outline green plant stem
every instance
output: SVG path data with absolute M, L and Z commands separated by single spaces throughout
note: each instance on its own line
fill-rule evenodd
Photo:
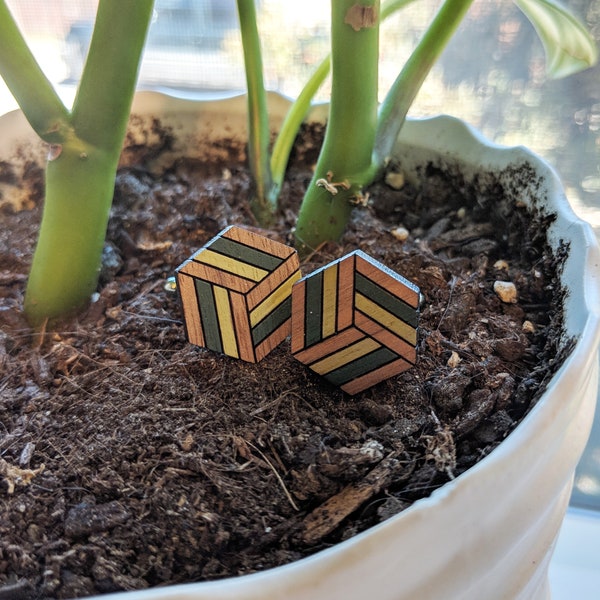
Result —
M 0 74 L 21 108 L 25 116 L 38 136 L 48 143 L 59 143 L 67 133 L 69 117 L 68 111 L 33 56 L 4 0 L 0 0 Z
M 84 307 L 96 288 L 104 239 L 114 184 L 115 160 L 110 154 L 79 142 L 75 148 L 73 144 L 64 145 L 58 158 L 48 163 L 46 170 L 46 189 L 43 219 L 27 286 L 25 301 L 25 312 L 30 323 L 36 327 L 45 321 L 73 313 Z
M 314 175 L 301 206 L 295 233 L 298 250 L 304 254 L 315 249 L 324 241 L 337 240 L 344 231 L 352 209 L 351 199 L 359 194 L 362 183 L 370 178 L 371 162 L 377 116 L 379 13 L 379 0 L 369 0 L 362 3 L 363 10 L 371 9 L 376 17 L 372 23 L 357 30 L 345 22 L 353 6 L 357 5 L 356 0 L 334 0 L 332 4 L 331 36 L 332 40 L 332 86 L 330 112 L 324 141 Z M 333 194 L 321 182 L 328 181 L 336 187 L 337 193 Z
M 120 0 L 100 0 L 88 56 L 73 106 L 72 117 L 73 126 L 78 137 L 106 151 L 120 152 L 127 124 L 141 57 L 154 4 L 153 0 L 139 0 L 124 2 Z
M 250 204 L 252 211 L 259 223 L 265 225 L 271 222 L 276 208 L 276 203 L 270 199 L 269 191 L 271 187 L 271 174 L 269 160 L 269 139 L 270 135 L 266 95 L 263 78 L 263 68 L 260 41 L 257 25 L 256 9 L 254 0 L 237 0 L 237 4 L 243 48 L 247 88 L 248 116 L 248 150 L 249 166 L 253 177 L 254 189 Z
M 331 65 L 331 56 L 327 55 L 319 64 L 291 106 L 280 129 L 272 150 L 271 164 L 272 187 L 269 193 L 270 201 L 276 203 L 280 193 L 291 151 L 300 127 L 310 108 L 313 98 L 329 74 Z M 416 0 L 389 0 L 381 4 L 381 22 L 394 13 Z
M 48 163 L 46 171 L 46 193 L 42 221 L 25 297 L 25 313 L 31 324 L 37 326 L 44 322 L 73 313 L 86 305 L 97 284 L 104 238 L 114 189 L 114 179 L 134 91 L 138 68 L 154 0 L 139 0 L 124 3 L 119 0 L 100 0 L 90 50 L 70 120 L 71 128 L 60 144 L 52 148 L 53 157 Z
M 407 113 L 429 72 L 438 59 L 474 0 L 446 0 L 406 63 L 404 67 L 388 92 L 380 108 L 374 151 L 374 160 L 377 171 L 381 170 L 389 157 L 406 117 Z

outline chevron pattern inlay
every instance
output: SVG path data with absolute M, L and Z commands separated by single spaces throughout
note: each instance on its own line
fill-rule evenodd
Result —
M 291 292 L 293 284 L 300 279 L 298 253 L 292 248 L 237 226 L 231 226 L 221 232 L 176 269 L 177 285 L 183 309 L 187 338 L 192 343 L 249 362 L 258 362 L 290 334 Z
M 356 394 L 375 384 L 410 368 L 416 361 L 416 350 L 419 300 L 419 288 L 358 249 L 301 279 L 292 289 L 292 324 L 291 349 L 294 357 L 331 382 L 350 394 Z

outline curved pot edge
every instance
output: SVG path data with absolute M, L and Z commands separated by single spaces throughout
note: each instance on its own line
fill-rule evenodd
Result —
M 549 404 L 548 398 L 553 390 L 572 391 L 576 377 L 570 378 L 563 375 L 573 365 L 585 374 L 588 387 L 597 385 L 597 350 L 600 337 L 600 253 L 591 228 L 574 214 L 568 205 L 561 201 L 555 208 L 563 225 L 556 235 L 557 241 L 568 232 L 573 236 L 574 250 L 572 255 L 584 253 L 585 261 L 578 266 L 572 284 L 583 289 L 584 312 L 580 307 L 575 312 L 580 318 L 583 313 L 587 313 L 584 319 L 575 318 L 569 329 L 580 337 L 575 349 L 536 406 L 511 436 L 512 442 L 524 442 L 530 433 L 531 422 L 536 420 L 543 408 Z M 286 578 L 296 579 L 322 559 L 329 557 L 325 562 L 332 567 L 341 560 L 345 563 L 361 559 L 364 549 L 368 547 L 375 532 L 384 527 L 384 523 L 337 546 L 335 550 L 328 550 L 300 561 L 261 573 L 217 582 L 172 586 L 167 589 L 160 589 L 114 594 L 103 596 L 103 600 L 129 600 L 161 598 L 180 599 L 207 597 L 218 598 L 234 598 L 241 587 L 261 590 L 266 582 L 273 588 L 273 577 L 285 574 Z M 467 486 L 472 478 L 493 462 L 502 462 L 511 451 L 505 442 L 491 454 L 458 478 L 389 521 L 406 520 L 411 514 L 426 511 L 428 506 L 437 504 L 441 499 L 452 497 L 461 486 Z M 435 117 L 430 119 L 409 121 L 401 138 L 402 143 L 410 141 L 410 131 L 423 125 L 427 127 L 448 124 L 446 128 L 449 133 L 437 135 L 437 143 L 460 133 L 469 144 L 483 144 L 495 150 L 516 150 L 489 143 L 471 127 L 451 117 Z M 556 172 L 544 162 L 540 161 L 549 175 L 548 194 L 565 200 Z M 136 98 L 135 111 L 147 102 L 142 96 L 154 95 L 153 102 L 171 106 L 169 97 L 151 92 L 144 92 Z M 176 100 L 191 114 L 197 110 L 198 103 L 185 100 Z M 541 160 L 523 147 L 517 147 L 524 161 Z M 238 97 L 227 100 L 231 105 L 244 111 L 245 107 L 243 98 Z M 7 116 L 13 122 L 22 121 L 21 115 L 11 113 L 0 119 L 1 129 Z M 588 399 L 584 412 L 587 420 L 593 407 Z M 341 547 L 344 558 L 340 559 L 333 556 Z M 583 443 L 579 443 L 581 449 L 575 448 L 573 457 L 583 451 Z M 577 304 L 583 300 L 578 297 L 571 300 Z M 282 108 L 288 102 L 280 97 Z M 556 420 L 555 410 L 549 420 Z M 419 133 L 419 140 L 426 137 Z

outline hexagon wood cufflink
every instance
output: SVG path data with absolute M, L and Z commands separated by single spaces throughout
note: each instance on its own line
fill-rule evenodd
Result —
M 291 288 L 300 277 L 298 253 L 290 247 L 237 226 L 230 226 L 221 232 L 176 269 L 177 286 L 183 309 L 187 339 L 193 344 L 250 362 L 258 362 L 290 334 L 291 324 Z
M 418 287 L 361 251 L 356 250 L 301 279 L 292 289 L 292 320 L 291 349 L 295 358 L 349 394 L 355 394 L 408 369 L 416 362 L 418 312 L 420 292 Z

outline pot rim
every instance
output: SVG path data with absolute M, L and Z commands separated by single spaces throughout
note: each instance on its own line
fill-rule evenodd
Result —
M 556 244 L 568 234 L 571 246 L 564 273 L 573 271 L 566 284 L 571 291 L 565 303 L 574 308 L 567 308 L 567 331 L 577 338 L 575 346 L 534 407 L 503 443 L 467 471 L 395 516 L 335 546 L 289 564 L 256 573 L 214 581 L 167 586 L 178 599 L 191 598 L 196 588 L 207 594 L 219 590 L 218 598 L 234 598 L 236 591 L 248 586 L 259 591 L 263 581 L 282 575 L 297 580 L 323 559 L 332 568 L 342 560 L 358 561 L 366 548 L 375 543 L 380 531 L 391 524 L 411 520 L 422 520 L 444 500 L 452 501 L 463 494 L 483 473 L 518 456 L 539 427 L 561 420 L 563 416 L 577 410 L 576 401 L 564 404 L 563 397 L 573 397 L 573 390 L 578 390 L 580 372 L 591 378 L 597 377 L 598 349 L 600 342 L 600 251 L 592 228 L 575 214 L 569 205 L 556 172 L 547 162 L 522 146 L 508 147 L 492 143 L 474 128 L 453 117 L 443 116 L 407 120 L 399 140 L 400 151 L 408 146 L 422 150 L 437 144 L 436 153 L 467 164 L 473 170 L 475 159 L 490 168 L 525 163 L 534 164 L 546 181 L 544 195 L 552 200 L 552 212 L 556 212 L 557 218 L 550 231 L 550 238 Z M 147 114 L 157 110 L 195 115 L 200 107 L 203 113 L 220 112 L 225 103 L 235 110 L 245 111 L 245 95 L 238 95 L 221 100 L 199 101 L 179 98 L 159 92 L 138 92 L 131 112 Z M 166 588 L 102 595 L 103 600 L 122 598 L 127 600 L 164 598 Z M 24 119 L 18 110 L 0 117 L 0 131 L 7 124 L 10 129 L 9 143 L 14 144 L 13 130 L 22 129 Z M 271 93 L 269 97 L 274 123 L 280 122 L 290 101 L 279 94 Z M 326 105 L 317 105 L 309 115 L 309 119 L 323 120 L 326 114 Z M 460 139 L 462 150 L 452 152 L 447 145 Z M 6 144 L 0 143 L 0 160 L 7 153 Z M 36 136 L 31 132 L 26 138 L 30 141 Z

